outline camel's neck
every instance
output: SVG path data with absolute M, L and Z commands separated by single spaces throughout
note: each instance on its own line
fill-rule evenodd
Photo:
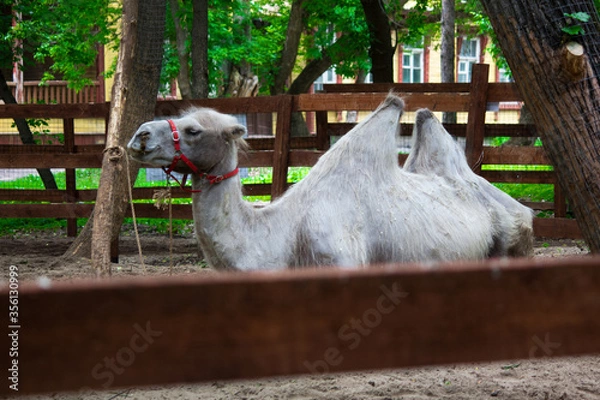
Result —
M 193 177 L 193 189 L 202 191 L 193 194 L 193 209 L 196 234 L 207 262 L 215 268 L 226 268 L 231 267 L 228 257 L 231 248 L 236 246 L 235 241 L 243 228 L 251 219 L 251 208 L 243 201 L 239 176 L 228 179 L 211 185 L 205 178 Z

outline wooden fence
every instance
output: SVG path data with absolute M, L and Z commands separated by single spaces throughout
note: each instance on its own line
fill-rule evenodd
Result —
M 97 103 L 100 99 L 104 100 L 104 96 L 100 82 L 96 81 L 91 84 L 84 87 L 79 91 L 69 88 L 67 81 L 50 80 L 41 85 L 41 81 L 25 81 L 18 90 L 17 85 L 13 82 L 8 82 L 8 86 L 12 88 L 13 94 L 16 98 L 22 97 L 22 103 L 29 104 L 49 104 L 58 103 L 62 104 L 67 103 Z
M 469 161 L 476 171 L 492 182 L 527 183 L 554 183 L 555 199 L 553 203 L 528 203 L 533 209 L 554 211 L 554 218 L 535 218 L 534 225 L 536 236 L 552 238 L 582 238 L 575 220 L 566 218 L 566 201 L 556 181 L 556 174 L 551 171 L 497 171 L 481 170 L 481 164 L 549 164 L 543 149 L 539 147 L 484 147 L 484 138 L 494 136 L 537 136 L 533 126 L 514 124 L 485 124 L 485 113 L 488 102 L 519 101 L 520 97 L 513 83 L 487 83 L 487 65 L 475 65 L 473 72 L 473 82 L 469 84 L 404 84 L 382 85 L 326 85 L 327 93 L 322 94 L 225 99 L 208 99 L 189 101 L 162 101 L 157 104 L 156 115 L 160 117 L 176 115 L 182 110 L 193 105 L 211 107 L 225 113 L 236 114 L 276 113 L 275 137 L 247 139 L 253 150 L 240 160 L 240 167 L 273 166 L 273 184 L 244 185 L 245 194 L 279 196 L 287 189 L 287 169 L 292 166 L 312 166 L 329 146 L 330 138 L 347 132 L 353 125 L 328 121 L 328 113 L 334 111 L 373 111 L 391 88 L 404 97 L 407 112 L 426 107 L 434 111 L 468 112 L 467 124 L 448 125 L 447 129 L 454 135 L 466 137 L 466 153 Z M 66 104 L 61 105 L 0 105 L 0 118 L 58 118 L 63 120 L 65 141 L 63 146 L 49 145 L 0 145 L 0 168 L 64 168 L 67 172 L 66 190 L 34 190 L 0 189 L 0 200 L 11 200 L 14 204 L 0 204 L 0 217 L 55 217 L 69 219 L 69 235 L 76 235 L 76 218 L 85 218 L 90 215 L 96 195 L 96 190 L 77 190 L 75 179 L 75 168 L 100 168 L 103 145 L 76 145 L 73 120 L 83 118 L 108 118 L 108 104 Z M 291 114 L 295 112 L 314 113 L 317 127 L 316 134 L 306 137 L 290 137 Z M 150 204 L 137 204 L 136 216 L 167 218 L 167 212 L 157 209 Z M 191 205 L 173 205 L 173 218 L 192 219 Z M 135 199 L 150 199 L 157 188 L 136 188 L 133 193 Z M 173 197 L 189 197 L 188 193 L 176 188 L 173 192 Z M 412 126 L 408 124 L 403 127 L 403 135 L 411 135 Z M 405 156 L 400 155 L 400 162 L 404 162 Z
M 159 278 L 153 277 L 87 282 L 56 282 L 42 287 L 35 283 L 22 285 L 10 293 L 5 285 L 0 290 L 0 297 L 19 305 L 8 326 L 9 350 L 4 353 L 9 378 L 0 387 L 0 395 L 14 393 L 8 386 L 17 382 L 19 394 L 98 389 L 104 390 L 142 385 L 156 385 L 301 374 L 397 368 L 413 366 L 499 360 L 519 360 L 600 352 L 600 301 L 600 257 L 518 259 L 432 265 L 388 265 L 359 270 L 324 269 L 261 273 L 228 273 Z

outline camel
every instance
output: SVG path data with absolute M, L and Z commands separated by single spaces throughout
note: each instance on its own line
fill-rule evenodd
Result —
M 473 172 L 467 163 L 463 148 L 456 142 L 430 110 L 422 109 L 416 112 L 411 151 L 404 165 L 404 170 L 415 173 L 439 176 L 443 177 L 452 187 L 467 187 L 474 191 L 480 197 L 480 201 L 485 204 L 492 219 L 492 234 L 494 238 L 494 245 L 490 252 L 489 257 L 502 256 L 531 256 L 533 252 L 533 241 L 534 237 L 532 225 L 533 211 L 520 203 Z
M 237 175 L 238 151 L 246 146 L 242 138 L 246 130 L 234 117 L 206 108 L 190 110 L 177 119 L 166 121 L 153 121 L 142 124 L 128 144 L 128 151 L 132 158 L 146 164 L 164 168 L 166 172 L 174 171 L 192 174 L 193 208 L 196 236 L 208 264 L 215 269 L 248 271 L 253 270 L 274 270 L 312 266 L 337 266 L 343 268 L 354 268 L 375 263 L 437 261 L 482 259 L 497 253 L 495 216 L 488 208 L 492 203 L 482 200 L 481 194 L 467 182 L 455 187 L 446 177 L 403 170 L 398 164 L 397 141 L 400 131 L 399 120 L 404 110 L 404 101 L 391 93 L 377 109 L 345 135 L 322 156 L 304 179 L 288 189 L 284 195 L 262 208 L 257 208 L 243 200 L 240 180 Z

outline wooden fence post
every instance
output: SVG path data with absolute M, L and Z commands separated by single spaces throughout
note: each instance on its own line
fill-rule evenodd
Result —
M 330 146 L 330 139 L 328 129 L 328 111 L 315 111 L 316 117 L 316 127 L 317 145 L 317 149 L 324 151 L 328 150 Z
M 469 165 L 474 172 L 479 174 L 481 171 L 481 162 L 483 158 L 483 143 L 485 127 L 485 116 L 487 105 L 489 64 L 474 64 L 472 70 L 472 78 L 470 88 L 470 102 L 468 114 L 468 119 L 466 131 L 466 156 Z
M 554 218 L 562 218 L 566 217 L 566 212 L 567 208 L 566 203 L 566 197 L 555 175 L 554 190 Z
M 64 144 L 65 152 L 69 154 L 74 153 L 75 148 L 74 125 L 74 118 L 63 118 Z M 68 203 L 77 203 L 76 176 L 76 170 L 73 168 L 65 168 L 66 190 L 65 198 Z M 77 236 L 77 217 L 67 218 L 67 235 L 71 237 Z
M 287 188 L 287 175 L 289 160 L 290 141 L 291 117 L 293 102 L 294 97 L 289 95 L 280 95 L 279 105 L 277 113 L 276 128 L 273 159 L 273 180 L 271 190 L 271 194 L 272 200 L 282 195 Z

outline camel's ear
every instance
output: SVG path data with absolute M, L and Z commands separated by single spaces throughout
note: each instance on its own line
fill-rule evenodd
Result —
M 235 124 L 226 128 L 223 132 L 223 137 L 227 140 L 234 140 L 239 138 L 245 135 L 247 131 L 245 126 L 239 124 Z

